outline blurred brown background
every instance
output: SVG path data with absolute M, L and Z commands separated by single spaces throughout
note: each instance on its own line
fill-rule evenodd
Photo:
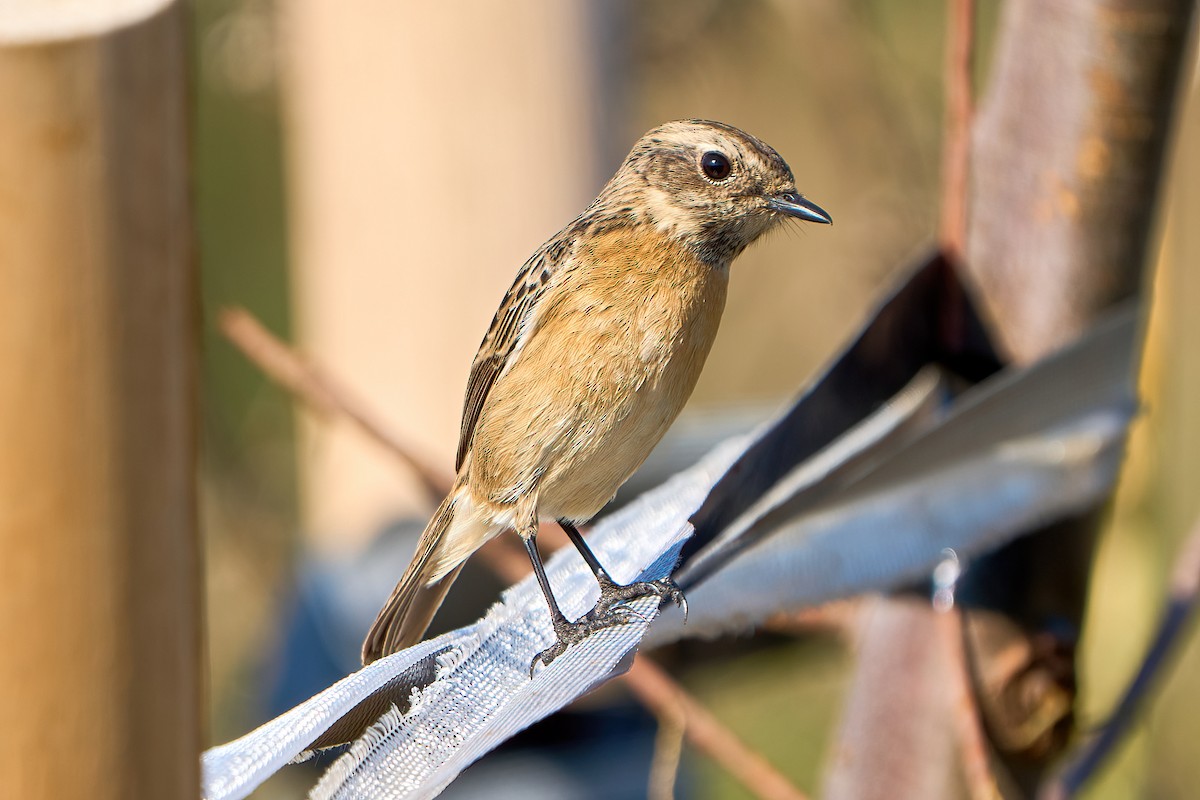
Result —
M 666 119 L 702 116 L 735 124 L 772 143 L 791 164 L 801 190 L 834 215 L 833 229 L 783 231 L 739 259 L 720 336 L 689 411 L 780 405 L 854 328 L 893 270 L 931 239 L 936 221 L 942 106 L 943 1 L 732 0 L 425 5 L 366 1 L 352 9 L 317 1 L 201 0 L 196 5 L 196 180 L 205 311 L 203 524 L 205 529 L 213 742 L 238 736 L 258 719 L 263 663 L 300 554 L 354 552 L 387 518 L 423 510 L 411 478 L 349 431 L 292 413 L 290 401 L 219 337 L 214 320 L 221 306 L 239 303 L 317 356 L 431 460 L 449 469 L 469 362 L 501 295 L 526 255 L 585 206 L 639 134 Z M 1116 507 L 1099 553 L 1083 649 L 1080 719 L 1085 729 L 1101 721 L 1136 666 L 1160 606 L 1175 545 L 1200 510 L 1200 414 L 1200 314 L 1200 232 L 1190 223 L 1200 212 L 1200 106 L 1195 74 L 1188 77 L 1164 199 L 1143 385 L 1146 410 L 1136 428 Z M 680 677 L 727 723 L 804 787 L 816 787 L 846 675 L 847 654 L 833 642 L 801 642 L 686 671 Z M 1132 741 L 1087 796 L 1186 798 L 1200 781 L 1200 645 L 1192 638 Z M 715 768 L 696 762 L 695 797 L 729 798 L 745 796 Z M 977 87 L 983 88 L 999 2 L 981 2 Z

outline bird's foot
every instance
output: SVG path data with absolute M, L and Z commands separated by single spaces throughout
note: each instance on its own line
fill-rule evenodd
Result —
M 626 603 L 642 597 L 655 596 L 659 598 L 660 602 L 671 601 L 683 609 L 686 617 L 687 609 L 686 598 L 675 582 L 669 578 L 647 581 L 642 581 L 624 585 L 618 584 L 606 576 L 598 578 L 601 591 L 599 600 L 588 616 L 596 616 L 603 617 Z
M 547 666 L 566 651 L 569 647 L 583 641 L 589 636 L 603 629 L 637 621 L 642 618 L 631 610 L 623 608 L 613 608 L 600 615 L 593 609 L 574 623 L 563 620 L 554 622 L 556 638 L 555 643 L 535 656 L 530 664 L 530 677 L 532 678 L 539 663 L 543 666 Z
M 569 622 L 564 619 L 554 622 L 556 640 L 554 644 L 537 654 L 529 665 L 531 679 L 539 664 L 547 666 L 564 653 L 569 647 L 582 641 L 594 633 L 613 626 L 648 620 L 636 611 L 623 605 L 638 598 L 652 596 L 659 598 L 660 602 L 668 600 L 683 608 L 686 616 L 686 598 L 671 578 L 637 582 L 625 585 L 618 584 L 605 576 L 598 579 L 601 589 L 600 597 L 594 607 L 576 622 Z

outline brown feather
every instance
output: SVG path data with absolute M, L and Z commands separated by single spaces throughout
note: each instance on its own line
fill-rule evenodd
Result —
M 456 491 L 452 491 L 442 502 L 419 539 L 416 553 L 379 613 L 363 643 L 362 660 L 365 665 L 420 640 L 457 575 L 461 565 L 434 583 L 430 583 L 435 562 L 435 554 L 454 520 Z
M 522 343 L 522 334 L 527 332 L 535 309 L 546 291 L 548 280 L 556 267 L 545 255 L 561 234 L 537 251 L 522 268 L 512 286 L 505 296 L 481 344 L 471 368 L 465 398 L 455 469 L 460 471 L 470 449 L 479 415 L 496 380 L 510 362 Z

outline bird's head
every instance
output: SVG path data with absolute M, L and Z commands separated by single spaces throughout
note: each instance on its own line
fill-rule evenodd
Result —
M 637 143 L 597 201 L 649 223 L 698 252 L 706 261 L 727 262 L 770 228 L 788 218 L 830 224 L 830 215 L 798 193 L 790 167 L 772 147 L 743 131 L 722 123 L 698 120 L 670 121 L 646 133 Z

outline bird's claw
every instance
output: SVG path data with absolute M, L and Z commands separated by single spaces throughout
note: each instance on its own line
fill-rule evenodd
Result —
M 676 606 L 684 609 L 685 617 L 687 612 L 686 598 L 675 582 L 670 578 L 636 582 L 624 585 L 616 583 L 610 579 L 604 578 L 599 580 L 601 591 L 600 597 L 594 609 L 589 613 L 602 615 L 607 614 L 615 608 L 641 597 L 656 596 L 663 602 L 668 600 L 674 602 Z
M 532 680 L 539 664 L 544 668 L 549 666 L 551 662 L 566 651 L 568 644 L 559 638 L 552 646 L 542 651 L 535 655 L 531 662 L 529 671 L 530 679 Z
M 532 659 L 530 666 L 530 677 L 532 678 L 539 664 L 546 667 L 565 652 L 569 647 L 582 641 L 592 634 L 607 628 L 642 620 L 643 618 L 631 609 L 613 608 L 598 614 L 594 608 L 575 622 L 562 622 L 554 625 L 556 640 L 551 646 L 540 652 Z
M 647 622 L 647 618 L 625 604 L 641 597 L 654 596 L 663 601 L 670 600 L 683 609 L 686 618 L 687 608 L 686 599 L 680 589 L 670 578 L 621 585 L 605 577 L 599 579 L 601 590 L 600 597 L 594 607 L 576 622 L 561 621 L 554 624 L 556 640 L 551 646 L 540 652 L 532 660 L 530 666 L 530 678 L 534 675 L 539 664 L 546 667 L 565 652 L 569 647 L 582 641 L 597 631 L 614 626 L 640 621 Z

